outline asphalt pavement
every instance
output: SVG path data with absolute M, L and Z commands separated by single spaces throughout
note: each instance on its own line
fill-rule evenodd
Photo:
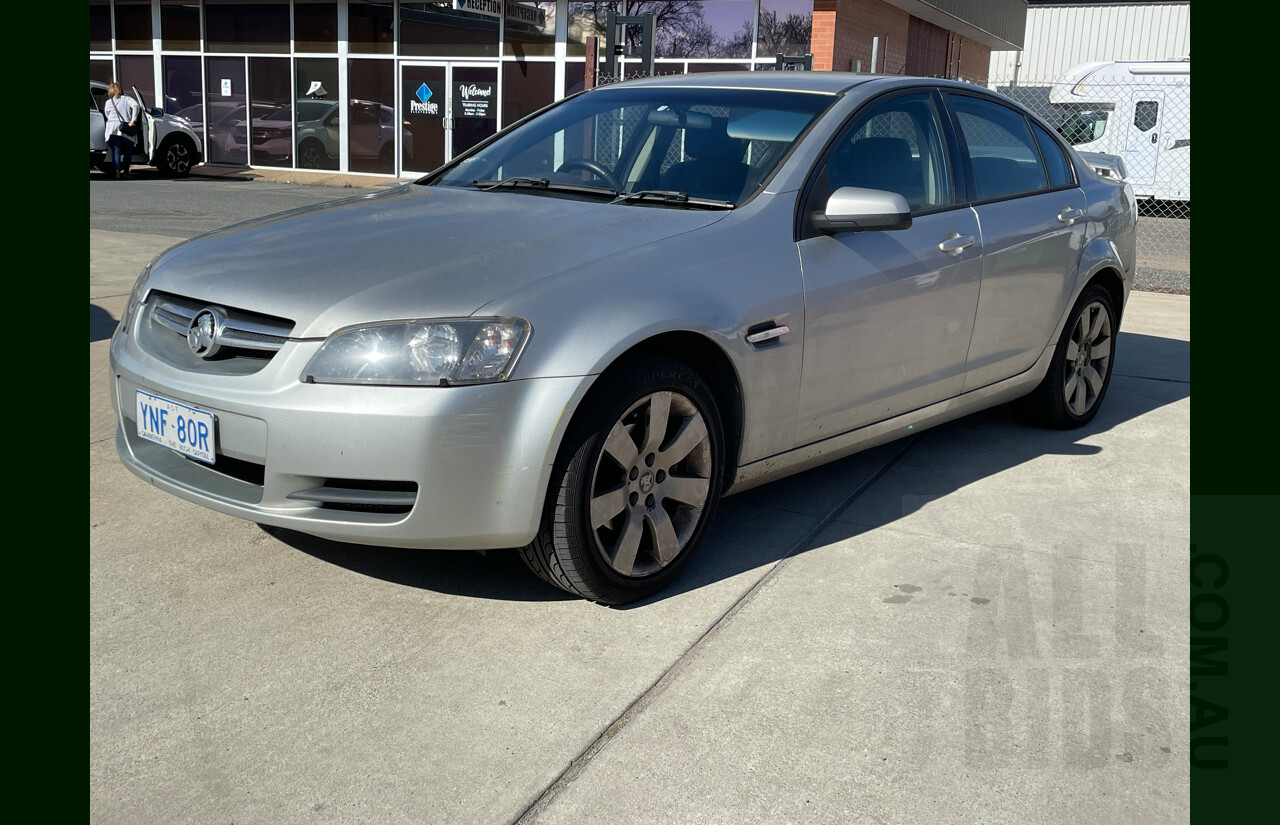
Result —
M 96 823 L 942 823 L 1166 823 L 1190 821 L 1187 696 L 1190 421 L 1189 296 L 1134 292 L 1122 322 L 1110 395 L 1093 423 L 1073 432 L 1037 430 L 1001 407 L 728 499 L 699 555 L 673 589 L 626 609 L 595 606 L 542 585 L 509 550 L 484 554 L 348 546 L 240 521 L 167 496 L 125 470 L 116 457 L 106 347 L 135 276 L 149 258 L 178 239 L 138 224 L 114 230 L 91 222 L 90 559 L 90 821 Z M 244 213 L 255 211 L 257 183 L 272 198 L 286 181 L 258 176 L 238 191 Z M 325 187 L 371 188 L 395 181 L 367 177 L 362 185 L 330 178 Z

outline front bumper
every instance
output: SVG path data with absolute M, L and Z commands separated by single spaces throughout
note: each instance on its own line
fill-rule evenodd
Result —
M 131 471 L 167 492 L 222 513 L 338 541 L 390 546 L 450 549 L 486 549 L 524 546 L 536 535 L 552 462 L 571 411 L 590 380 L 579 377 L 558 377 L 459 387 L 379 387 L 301 383 L 299 376 L 320 343 L 291 341 L 263 369 L 250 375 L 212 375 L 181 370 L 139 349 L 135 336 L 117 331 L 110 348 L 112 402 L 118 417 L 116 444 L 121 459 Z M 211 468 L 137 435 L 135 393 L 137 389 L 213 413 L 217 461 Z M 325 488 L 336 479 L 416 488 L 406 512 L 388 512 L 387 508 L 342 508 L 289 496 Z

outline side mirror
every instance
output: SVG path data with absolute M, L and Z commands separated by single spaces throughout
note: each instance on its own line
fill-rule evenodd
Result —
M 157 118 L 161 118 L 165 115 L 163 109 L 159 108 L 152 108 L 150 111 L 150 116 Z
M 813 213 L 812 218 L 813 225 L 821 232 L 828 234 L 841 232 L 899 230 L 909 228 L 912 223 L 909 204 L 900 193 L 855 187 L 841 187 L 831 194 L 823 211 Z

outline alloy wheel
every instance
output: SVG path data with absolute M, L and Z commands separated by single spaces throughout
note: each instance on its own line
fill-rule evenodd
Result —
M 597 550 L 616 573 L 627 577 L 648 576 L 668 566 L 680 555 L 695 532 L 707 503 L 713 464 L 710 438 L 703 416 L 689 399 L 677 392 L 661 391 L 643 397 L 628 409 L 610 429 L 597 460 L 590 489 L 589 516 L 591 535 Z
M 1096 404 L 1106 385 L 1106 380 L 1111 361 L 1112 343 L 1112 327 L 1110 314 L 1101 302 L 1094 301 L 1086 306 L 1077 318 L 1065 347 L 1065 380 L 1063 388 L 1063 397 L 1068 410 L 1075 416 L 1083 416 Z

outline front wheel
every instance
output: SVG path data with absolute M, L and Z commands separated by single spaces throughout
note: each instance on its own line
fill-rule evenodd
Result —
M 329 159 L 323 144 L 314 140 L 306 140 L 301 144 L 299 152 L 299 167 L 306 169 L 322 169 L 329 165 Z
M 682 362 L 653 357 L 607 377 L 593 391 L 581 417 L 571 427 L 553 471 L 541 532 L 520 554 L 528 566 L 546 582 L 596 602 L 618 605 L 642 599 L 666 587 L 684 571 L 703 539 L 715 514 L 723 483 L 724 453 L 722 427 L 715 401 L 702 378 Z
M 163 145 L 157 157 L 155 165 L 162 174 L 178 177 L 183 177 L 189 174 L 193 165 L 195 156 L 195 149 L 189 140 L 181 138 L 174 138 Z
M 1087 424 L 1097 413 L 1107 392 L 1111 380 L 1117 324 L 1114 307 L 1108 291 L 1097 283 L 1085 288 L 1074 306 L 1057 345 L 1047 374 L 1037 389 L 1024 399 L 1024 411 L 1038 423 L 1061 429 L 1075 428 Z

